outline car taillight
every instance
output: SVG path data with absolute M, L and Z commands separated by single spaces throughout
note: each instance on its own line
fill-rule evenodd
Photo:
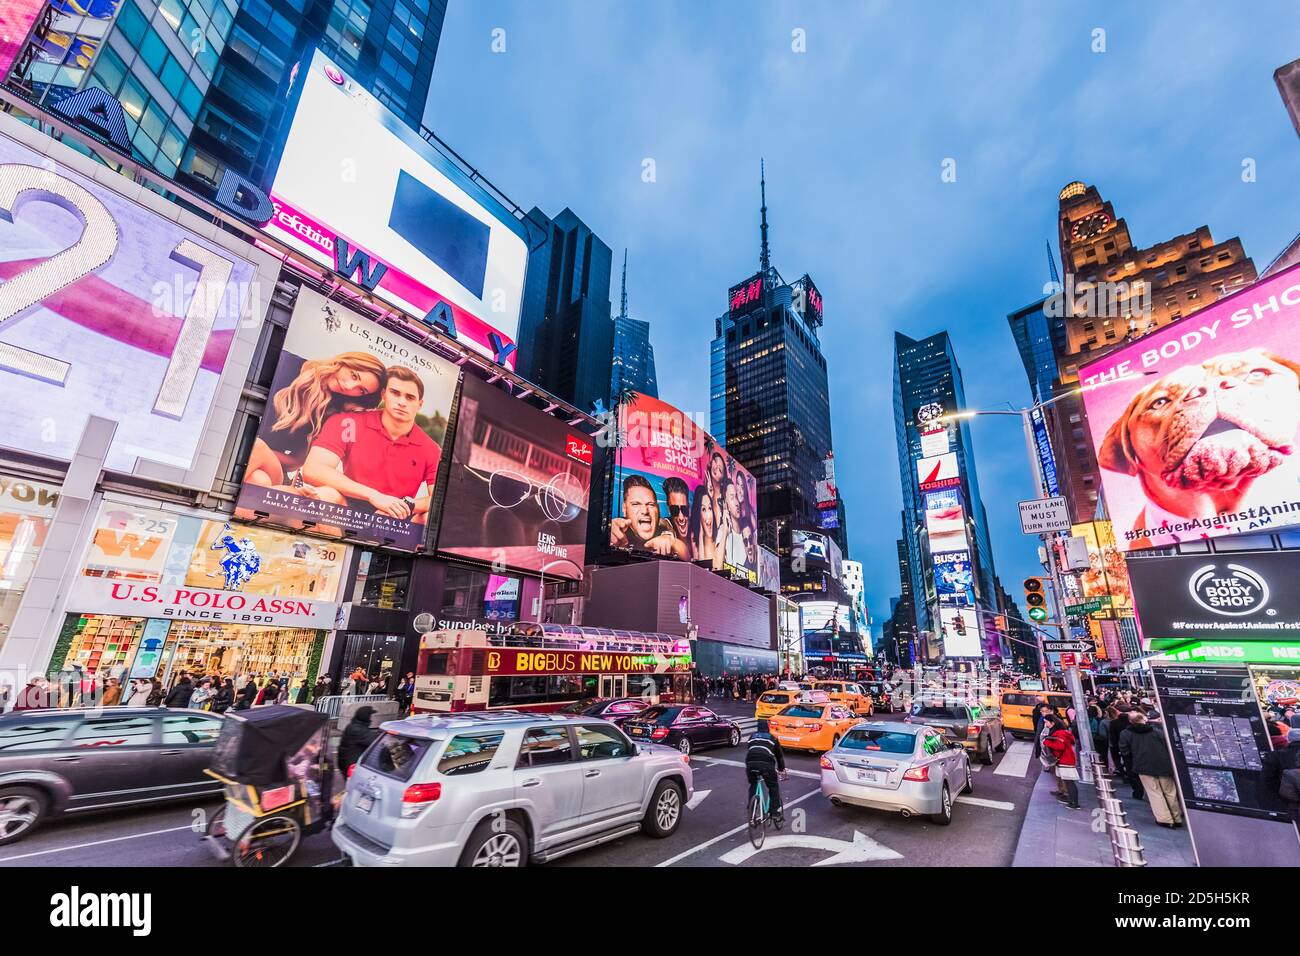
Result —
M 979 737 L 979 729 L 978 725 L 969 725 L 967 729 L 966 736 L 969 737 Z
M 427 804 L 440 800 L 442 786 L 441 783 L 436 783 L 417 784 L 407 787 L 403 794 L 402 801 L 401 813 L 404 818 L 414 816 L 423 810 Z
M 807 726 L 807 730 L 810 732 L 819 732 L 822 728 L 822 724 L 819 722 L 815 722 Z
M 357 766 L 354 762 L 349 768 L 347 774 L 347 778 L 350 779 L 355 772 Z
M 819 760 L 819 764 L 822 769 L 829 770 L 835 769 L 830 759 L 826 755 L 822 755 Z
M 665 727 L 656 727 L 651 734 L 652 739 L 659 740 L 664 739 L 670 733 L 670 729 Z
M 684 763 L 689 765 L 690 759 L 689 755 L 683 754 L 681 758 Z
M 903 779 L 916 782 L 926 782 L 929 780 L 928 765 L 917 768 L 908 769 L 903 776 Z

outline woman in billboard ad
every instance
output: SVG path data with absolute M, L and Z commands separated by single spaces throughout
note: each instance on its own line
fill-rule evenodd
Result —
M 423 546 L 448 417 L 460 373 L 453 365 L 304 287 L 300 292 L 271 387 L 270 399 L 252 448 L 236 515 L 251 520 L 265 516 L 274 524 L 413 550 Z
M 1193 539 L 1279 529 L 1300 523 L 1300 331 L 1300 270 L 1292 269 L 1222 300 L 1081 370 L 1080 377 L 1108 504 L 1122 549 L 1156 547 Z
M 458 415 L 454 447 L 438 541 L 438 551 L 553 577 L 581 579 L 584 562 L 591 474 L 590 443 L 564 422 L 532 407 L 480 379 L 467 376 Z
M 731 568 L 747 575 L 753 583 L 759 582 L 756 483 L 752 476 L 685 413 L 657 399 L 637 393 L 623 407 L 623 431 L 628 439 L 620 450 L 610 535 L 610 546 L 692 561 L 709 561 L 715 569 Z

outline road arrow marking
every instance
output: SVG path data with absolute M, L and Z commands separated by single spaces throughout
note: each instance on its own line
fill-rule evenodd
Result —
M 687 809 L 692 810 L 699 806 L 711 793 L 711 790 L 697 790 L 686 805 Z
M 830 838 L 804 834 L 779 835 L 767 837 L 761 849 L 756 849 L 749 843 L 743 844 L 719 857 L 720 861 L 734 865 L 739 865 L 759 853 L 771 849 L 799 848 L 832 851 L 832 856 L 816 862 L 813 866 L 850 864 L 880 860 L 901 859 L 902 855 L 855 830 L 852 842 Z
M 1033 749 L 1032 744 L 1022 741 L 1016 741 L 1010 745 L 994 773 L 1000 775 L 1024 777 L 1029 767 Z

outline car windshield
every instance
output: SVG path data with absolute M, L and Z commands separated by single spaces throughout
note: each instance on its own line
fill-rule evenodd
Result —
M 641 722 L 653 723 L 661 726 L 671 726 L 683 708 L 678 706 L 653 705 L 638 715 L 636 721 Z
M 948 705 L 926 704 L 918 702 L 912 705 L 911 716 L 929 720 L 967 720 L 968 716 L 966 707 L 962 705 Z
M 876 753 L 904 755 L 912 753 L 915 747 L 916 735 L 887 730 L 855 729 L 846 734 L 839 744 L 840 749 L 844 749 Z
M 800 705 L 791 705 L 780 712 L 780 716 L 787 717 L 812 718 L 820 718 L 822 715 L 822 708 L 814 706 Z

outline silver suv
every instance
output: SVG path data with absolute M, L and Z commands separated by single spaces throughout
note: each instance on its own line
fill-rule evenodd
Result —
M 693 777 L 688 758 L 673 748 L 631 741 L 613 723 L 593 718 L 502 711 L 490 713 L 416 717 L 382 724 L 382 732 L 352 770 L 331 837 L 351 864 L 369 866 L 515 866 L 543 862 L 642 830 L 659 839 L 675 833 L 693 791 Z

